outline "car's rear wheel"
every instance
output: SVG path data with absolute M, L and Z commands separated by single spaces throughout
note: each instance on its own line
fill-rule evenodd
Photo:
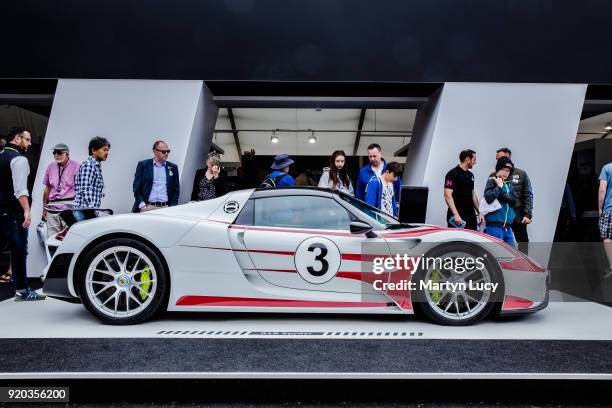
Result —
M 471 245 L 459 243 L 444 244 L 428 253 L 425 259 L 440 259 L 439 263 L 431 262 L 430 267 L 421 268 L 413 278 L 417 288 L 413 293 L 413 303 L 416 309 L 437 323 L 445 325 L 456 326 L 470 325 L 476 323 L 489 315 L 503 298 L 504 287 L 501 273 L 494 259 L 483 250 Z M 481 264 L 468 268 L 456 268 L 458 258 L 481 259 Z M 495 290 L 492 289 L 494 283 L 498 284 Z M 455 268 L 445 266 L 455 264 Z M 455 286 L 449 284 L 460 284 Z
M 80 298 L 87 309 L 95 316 L 107 324 L 123 325 L 140 323 L 152 317 L 165 302 L 168 288 L 166 270 L 158 255 L 150 247 L 131 238 L 116 238 L 97 245 L 88 252 L 82 262 L 77 282 Z

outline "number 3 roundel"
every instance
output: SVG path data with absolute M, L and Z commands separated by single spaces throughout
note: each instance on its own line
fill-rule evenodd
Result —
M 295 253 L 295 263 L 297 271 L 303 279 L 310 283 L 317 284 L 321 284 L 327 282 L 335 276 L 340 266 L 341 260 L 341 254 L 334 242 L 326 238 L 318 237 L 312 237 L 302 242 L 298 247 Z

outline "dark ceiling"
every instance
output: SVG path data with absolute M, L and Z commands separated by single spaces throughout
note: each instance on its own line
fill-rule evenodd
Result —
M 3 62 L 0 68 L 0 78 L 124 78 L 197 79 L 227 81 L 276 81 L 391 82 L 434 83 L 453 81 L 502 82 L 547 82 L 612 84 L 609 18 L 612 14 L 612 2 L 607 0 L 558 1 L 550 0 L 238 0 L 213 1 L 191 0 L 172 1 L 162 0 L 21 0 L 3 3 Z

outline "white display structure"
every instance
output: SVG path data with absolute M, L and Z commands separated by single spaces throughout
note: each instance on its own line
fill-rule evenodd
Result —
M 528 230 L 531 242 L 552 242 L 587 87 L 579 84 L 510 84 L 488 83 L 446 83 L 441 91 L 433 96 L 419 111 L 403 177 L 403 184 L 418 186 L 427 186 L 429 190 L 426 221 L 431 224 L 446 225 L 446 206 L 443 196 L 443 186 L 445 173 L 458 164 L 458 157 L 461 150 L 469 148 L 477 151 L 477 163 L 472 170 L 475 176 L 475 192 L 482 197 L 486 180 L 495 167 L 495 152 L 501 147 L 509 147 L 513 153 L 512 158 L 516 166 L 527 171 L 533 185 L 534 197 L 534 219 Z
M 181 193 L 179 202 L 183 203 L 189 201 L 195 169 L 202 166 L 209 148 L 218 110 L 202 81 L 121 80 L 90 80 L 60 79 L 57 87 L 32 194 L 32 225 L 29 236 L 28 277 L 40 277 L 46 262 L 44 250 L 39 243 L 35 229 L 41 218 L 44 170 L 53 159 L 51 152 L 53 145 L 62 142 L 70 146 L 70 158 L 80 162 L 88 156 L 87 147 L 90 139 L 95 136 L 103 136 L 111 142 L 111 148 L 108 160 L 102 164 L 105 186 L 102 208 L 112 208 L 117 214 L 130 212 L 134 199 L 132 189 L 133 177 L 138 161 L 152 157 L 152 143 L 160 138 L 167 142 L 171 151 L 169 159 L 179 167 Z

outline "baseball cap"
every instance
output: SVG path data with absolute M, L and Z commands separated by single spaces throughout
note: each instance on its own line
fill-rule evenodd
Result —
M 51 149 L 54 151 L 64 151 L 69 152 L 69 147 L 64 143 L 58 143 Z

